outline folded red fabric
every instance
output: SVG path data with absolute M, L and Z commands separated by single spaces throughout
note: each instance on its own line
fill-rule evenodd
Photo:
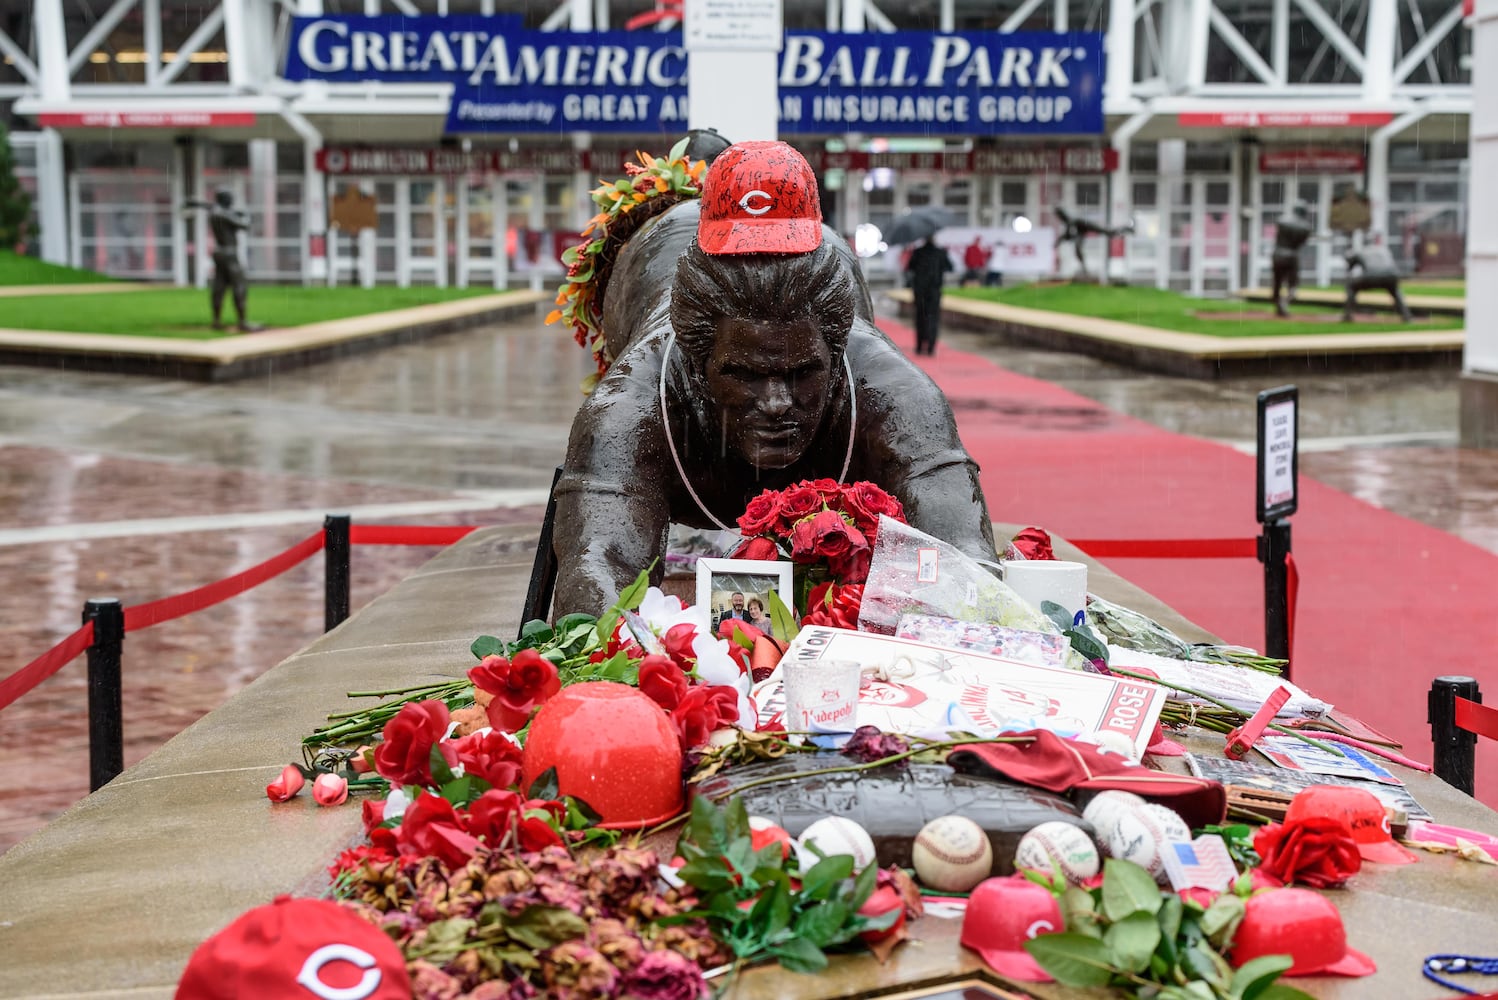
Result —
M 1192 828 L 1221 823 L 1226 815 L 1227 792 L 1219 782 L 1153 770 L 1134 763 L 1120 755 L 1103 752 L 1090 745 L 1067 740 L 1043 729 L 1007 735 L 1031 737 L 1015 743 L 964 744 L 953 749 L 947 763 L 959 772 L 999 777 L 1054 792 L 1125 790 L 1174 809 Z

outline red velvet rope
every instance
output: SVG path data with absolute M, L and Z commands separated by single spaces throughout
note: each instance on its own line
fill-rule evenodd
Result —
M 1459 728 L 1486 738 L 1498 740 L 1498 709 L 1460 697 L 1455 697 L 1454 724 Z
M 0 711 L 46 679 L 87 649 L 93 643 L 94 623 L 89 621 L 39 657 L 20 669 L 0 683 Z
M 1299 580 L 1298 570 L 1292 553 L 1286 552 L 1285 557 L 1287 573 L 1286 596 L 1287 600 L 1286 619 L 1287 659 L 1293 658 L 1294 637 Z
M 389 525 L 351 525 L 350 530 L 350 544 L 419 545 L 446 545 L 454 543 L 477 529 L 477 526 L 411 526 Z
M 1258 538 L 1243 539 L 1123 540 L 1067 540 L 1095 558 L 1235 558 L 1242 557 L 1257 558 Z
M 274 557 L 232 576 L 190 591 L 124 609 L 124 627 L 127 632 L 147 627 L 203 609 L 238 595 L 288 570 L 322 549 L 324 545 L 324 531 L 320 531 Z

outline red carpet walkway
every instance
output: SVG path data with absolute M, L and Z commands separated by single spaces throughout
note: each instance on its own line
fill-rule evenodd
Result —
M 1490 695 L 1498 689 L 1498 668 L 1489 657 L 1498 644 L 1498 556 L 1444 532 L 1363 502 L 1301 475 L 1299 510 L 1292 520 L 1294 555 L 1301 575 L 1293 667 L 1296 683 L 1404 742 L 1411 757 L 1430 762 L 1426 696 L 1432 678 L 1445 674 L 1473 675 Z M 916 359 L 948 394 L 965 444 L 979 464 L 991 516 L 1000 521 L 1032 524 L 1072 538 L 1163 539 L 1254 536 L 1255 459 L 1222 445 L 1173 433 L 1112 411 L 1052 384 L 1013 374 L 978 356 L 943 346 L 934 357 Z M 1227 641 L 1263 649 L 1262 566 L 1251 560 L 1129 560 L 1112 560 L 1113 568 Z M 1483 740 L 1476 767 L 1478 798 L 1498 807 L 1498 745 Z M 880 325 L 911 355 L 914 332 L 883 317 Z

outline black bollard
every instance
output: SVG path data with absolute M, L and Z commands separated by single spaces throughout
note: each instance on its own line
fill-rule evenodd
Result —
M 558 565 L 553 545 L 556 510 L 555 489 L 563 470 L 562 466 L 556 466 L 551 492 L 547 505 L 538 542 L 531 576 L 521 618 L 521 630 L 528 621 L 549 618 L 558 572 Z
M 90 769 L 90 790 L 96 791 L 123 771 L 122 676 L 122 647 L 125 634 L 123 608 L 118 598 L 88 599 L 82 614 L 83 623 L 93 622 L 94 628 L 93 644 L 87 650 Z
M 1455 720 L 1455 698 L 1460 697 L 1476 702 L 1482 701 L 1476 679 L 1462 676 L 1441 676 L 1434 680 L 1428 694 L 1428 722 L 1431 727 L 1434 753 L 1433 766 L 1435 775 L 1470 797 L 1474 791 L 1474 771 L 1476 734 L 1457 727 Z
M 324 529 L 325 533 L 325 631 L 331 631 L 349 617 L 351 599 L 350 594 L 351 514 L 325 515 Z
M 1290 656 L 1288 574 L 1285 557 L 1291 550 L 1291 525 L 1287 518 L 1278 518 L 1264 522 L 1259 540 L 1259 558 L 1264 566 L 1265 655 L 1289 660 Z M 1285 680 L 1290 680 L 1290 667 L 1287 663 L 1284 673 Z

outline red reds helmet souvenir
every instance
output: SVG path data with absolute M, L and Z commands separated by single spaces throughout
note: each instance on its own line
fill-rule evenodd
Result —
M 803 253 L 816 249 L 822 242 L 822 217 L 815 175 L 804 157 L 790 145 L 776 140 L 738 143 L 721 152 L 713 161 L 703 185 L 697 243 L 708 254 Z

